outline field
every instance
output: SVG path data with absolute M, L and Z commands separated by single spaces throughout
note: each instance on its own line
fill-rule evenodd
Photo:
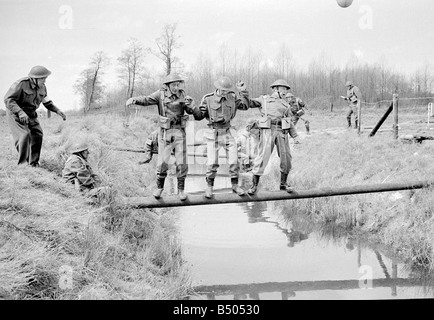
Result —
M 16 165 L 17 157 L 5 116 L 0 117 L 1 148 L 0 173 L 0 299 L 182 299 L 195 293 L 190 290 L 190 275 L 184 265 L 173 210 L 135 210 L 123 208 L 120 204 L 120 198 L 150 195 L 155 184 L 155 159 L 148 166 L 138 166 L 143 154 L 114 151 L 113 147 L 143 148 L 147 135 L 157 126 L 147 114 L 126 118 L 118 112 L 85 116 L 70 114 L 64 123 L 56 114 L 51 119 L 43 118 L 41 122 L 45 134 L 40 169 Z M 304 117 L 310 121 L 312 134 L 307 137 L 301 121 L 297 127 L 303 143 L 291 146 L 294 165 L 289 177 L 291 184 L 297 189 L 307 190 L 325 187 L 345 187 L 383 183 L 434 180 L 434 141 L 427 140 L 420 144 L 395 139 L 392 132 L 393 114 L 389 116 L 375 136 L 367 137 L 386 110 L 387 106 L 363 108 L 361 135 L 356 129 L 346 129 L 345 108 L 338 106 L 333 111 L 312 107 L 312 112 Z M 299 211 L 314 222 L 339 226 L 356 236 L 360 235 L 389 246 L 410 264 L 430 270 L 434 269 L 434 197 L 432 188 L 418 190 L 288 201 L 283 214 Z M 79 140 L 86 140 L 91 146 L 90 162 L 111 190 L 107 196 L 94 204 L 61 180 L 60 174 L 71 146 Z M 428 126 L 426 107 L 402 103 L 399 110 L 399 134 L 434 135 L 434 125 Z M 279 177 L 279 171 L 274 169 L 261 180 L 260 188 L 274 190 Z M 233 123 L 239 130 L 247 119 L 258 114 L 252 110 L 237 118 Z M 202 121 L 196 127 L 203 128 L 206 122 Z

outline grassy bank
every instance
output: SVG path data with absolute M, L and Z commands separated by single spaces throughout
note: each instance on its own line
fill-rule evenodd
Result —
M 16 154 L 5 118 L 0 116 L 0 131 L 4 138 L 0 143 L 3 155 L 0 161 L 0 297 L 10 299 L 180 299 L 190 295 L 190 275 L 183 262 L 173 210 L 132 210 L 119 207 L 120 197 L 150 195 L 155 185 L 155 160 L 145 167 L 137 164 L 143 154 L 114 151 L 111 147 L 117 146 L 134 148 L 143 147 L 147 136 L 156 126 L 149 118 L 135 117 L 127 119 L 115 114 L 107 115 L 70 116 L 65 123 L 56 115 L 51 119 L 41 119 L 45 135 L 40 168 L 16 167 Z M 434 180 L 434 143 L 428 141 L 421 144 L 406 144 L 394 139 L 391 131 L 378 132 L 374 137 L 368 138 L 369 129 L 364 129 L 359 137 L 354 129 L 345 129 L 345 109 L 337 109 L 333 112 L 317 111 L 305 117 L 311 121 L 312 136 L 305 136 L 302 121 L 297 125 L 302 138 L 302 145 L 292 145 L 293 167 L 289 178 L 292 185 L 301 190 L 423 180 Z M 276 202 L 287 216 L 298 214 L 307 216 L 311 221 L 339 228 L 355 235 L 363 234 L 371 239 L 388 245 L 413 264 L 433 269 L 434 224 L 433 220 L 434 198 L 432 188 L 414 191 L 405 191 Z M 112 191 L 95 205 L 61 180 L 60 173 L 71 146 L 82 139 L 90 144 L 90 162 Z M 427 134 L 424 109 L 411 106 L 400 110 L 400 133 Z M 271 165 L 273 169 L 261 179 L 260 188 L 274 190 L 279 179 L 278 159 L 274 158 Z M 370 108 L 363 111 L 363 127 L 373 127 L 386 110 Z M 238 116 L 234 124 L 239 130 L 244 124 L 245 119 L 256 116 L 258 112 L 252 110 Z M 383 125 L 382 129 L 391 129 L 390 117 Z M 204 120 L 196 128 L 206 127 Z
M 41 120 L 45 135 L 40 169 L 16 165 L 16 154 L 4 116 L 1 126 L 4 139 L 1 149 L 5 151 L 0 163 L 0 296 L 7 299 L 180 299 L 186 295 L 189 285 L 188 273 L 184 269 L 173 219 L 173 212 L 166 210 L 129 210 L 118 207 L 119 197 L 149 195 L 154 185 L 154 165 L 146 166 L 137 165 L 143 154 L 113 151 L 108 146 L 143 146 L 148 133 L 153 129 L 153 122 L 146 119 L 134 119 L 128 122 L 116 116 L 107 116 L 70 117 L 64 122 L 55 117 Z M 85 140 L 90 144 L 90 161 L 94 169 L 100 174 L 105 185 L 109 185 L 111 190 L 106 197 L 93 204 L 86 198 L 61 180 L 60 174 L 69 149 L 74 143 Z

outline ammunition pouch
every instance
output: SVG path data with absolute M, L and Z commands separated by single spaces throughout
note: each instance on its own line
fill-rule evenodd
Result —
M 258 127 L 262 129 L 267 129 L 271 128 L 271 118 L 267 116 L 263 116 L 257 120 Z
M 285 117 L 281 119 L 281 122 L 282 130 L 290 129 L 292 126 L 292 118 L 290 117 Z
M 354 95 L 352 95 L 349 99 L 349 101 L 353 103 L 357 103 L 358 100 L 356 96 Z
M 160 116 L 159 117 L 159 124 L 160 128 L 165 129 L 170 129 L 171 125 L 170 120 L 168 117 Z
M 181 128 L 186 128 L 187 124 L 187 122 L 189 119 L 189 115 L 183 115 L 185 116 L 181 116 L 180 120 L 180 124 Z

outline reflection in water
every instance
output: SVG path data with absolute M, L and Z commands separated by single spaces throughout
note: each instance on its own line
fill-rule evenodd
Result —
M 404 268 L 403 264 L 389 255 L 383 248 L 371 245 L 357 238 L 350 237 L 345 228 L 334 224 L 315 225 L 303 214 L 288 211 L 287 200 L 274 202 L 256 202 L 227 205 L 180 208 L 181 228 L 184 232 L 181 236 L 186 245 L 183 250 L 188 262 L 194 266 L 198 283 L 206 282 L 193 288 L 200 298 L 212 300 L 221 299 L 247 300 L 272 299 L 317 299 L 326 297 L 328 299 L 380 299 L 393 297 L 406 298 L 425 298 L 434 296 L 432 276 L 428 275 L 422 278 L 418 270 Z M 203 180 L 201 176 L 197 191 L 203 192 Z M 227 188 L 226 182 L 221 182 L 220 187 Z M 286 239 L 286 243 L 279 244 L 281 238 Z M 286 237 L 275 237 L 277 229 L 279 234 Z M 230 190 L 221 189 L 222 193 Z
M 286 236 L 288 240 L 287 247 L 294 247 L 295 244 L 307 239 L 308 239 L 308 234 L 295 230 L 291 226 L 290 230 L 281 226 L 279 222 L 271 220 L 269 216 L 263 216 L 268 213 L 269 209 L 269 203 L 265 202 L 248 202 L 246 203 L 241 203 L 239 204 L 247 215 L 249 223 L 256 223 L 260 222 L 273 224 L 278 229 L 283 232 Z

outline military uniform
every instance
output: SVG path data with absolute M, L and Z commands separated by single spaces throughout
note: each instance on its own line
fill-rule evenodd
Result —
M 256 128 L 257 134 L 253 133 L 254 130 L 242 129 L 238 134 L 236 140 L 238 148 L 238 155 L 240 166 L 240 171 L 249 171 L 252 169 L 253 161 L 258 153 L 259 133 L 259 129 Z
M 163 89 L 155 92 L 148 96 L 143 96 L 132 98 L 134 104 L 144 106 L 159 105 L 160 123 L 160 127 L 158 131 L 158 159 L 156 172 L 157 178 L 157 189 L 163 189 L 165 179 L 167 175 L 169 161 L 173 148 L 175 152 L 176 173 L 178 181 L 178 190 L 184 191 L 185 181 L 188 171 L 187 157 L 186 134 L 185 130 L 188 114 L 194 114 L 195 110 L 186 99 L 185 90 L 179 90 L 178 94 L 174 94 L 168 89 Z M 165 123 L 160 122 L 165 121 Z
M 31 77 L 25 77 L 15 82 L 9 89 L 4 97 L 6 108 L 8 121 L 12 134 L 16 148 L 19 154 L 18 164 L 23 164 L 27 163 L 33 166 L 38 165 L 42 146 L 43 136 L 43 130 L 39 123 L 37 110 L 42 102 L 48 110 L 58 114 L 60 111 L 47 97 L 46 85 L 37 86 L 36 82 Z M 29 119 L 27 124 L 22 124 L 19 117 L 23 114 L 27 115 Z
M 254 160 L 252 172 L 255 176 L 262 176 L 269 161 L 275 145 L 276 145 L 278 154 L 280 158 L 280 168 L 281 174 L 287 177 L 292 167 L 291 163 L 292 159 L 288 139 L 288 133 L 292 138 L 296 138 L 298 135 L 293 123 L 290 128 L 286 130 L 282 130 L 282 118 L 287 118 L 292 116 L 292 114 L 289 103 L 279 97 L 279 93 L 275 92 L 270 95 L 266 95 L 255 99 L 250 99 L 250 108 L 260 108 L 261 114 L 270 118 L 271 120 L 271 124 L 270 128 L 260 128 L 260 136 L 258 150 L 258 154 Z M 266 113 L 264 106 L 266 103 Z
M 348 102 L 348 111 L 346 116 L 348 124 L 348 127 L 351 127 L 351 116 L 354 112 L 355 125 L 354 128 L 358 128 L 358 108 L 360 108 L 361 97 L 361 93 L 358 87 L 353 85 L 352 84 L 350 88 L 349 85 L 346 94 L 346 99 Z
M 93 173 L 93 171 L 87 160 L 86 160 L 78 154 L 72 154 L 65 163 L 64 169 L 62 171 L 62 177 L 66 182 L 74 184 L 76 178 L 82 191 L 93 189 L 98 185 L 99 179 L 97 175 Z
M 220 147 L 224 148 L 229 165 L 229 172 L 233 189 L 238 185 L 238 175 L 240 170 L 238 160 L 237 144 L 235 139 L 236 135 L 235 131 L 231 126 L 231 120 L 236 116 L 237 110 L 247 110 L 249 107 L 249 101 L 243 96 L 239 96 L 232 92 L 223 96 L 219 94 L 217 90 L 206 95 L 202 99 L 199 108 L 200 112 L 200 117 L 196 117 L 196 121 L 205 118 L 209 121 L 208 126 L 211 130 L 205 134 L 207 146 L 207 166 L 206 179 L 208 186 L 212 187 L 216 176 L 219 165 L 218 160 L 218 154 Z
M 302 117 L 305 113 L 304 109 L 306 106 L 304 102 L 298 97 L 293 97 L 296 99 L 292 99 L 288 101 L 290 103 L 291 107 L 291 111 L 293 115 L 292 119 L 295 127 L 300 119 L 304 122 L 306 130 L 306 133 L 309 134 L 310 132 L 310 122 Z

